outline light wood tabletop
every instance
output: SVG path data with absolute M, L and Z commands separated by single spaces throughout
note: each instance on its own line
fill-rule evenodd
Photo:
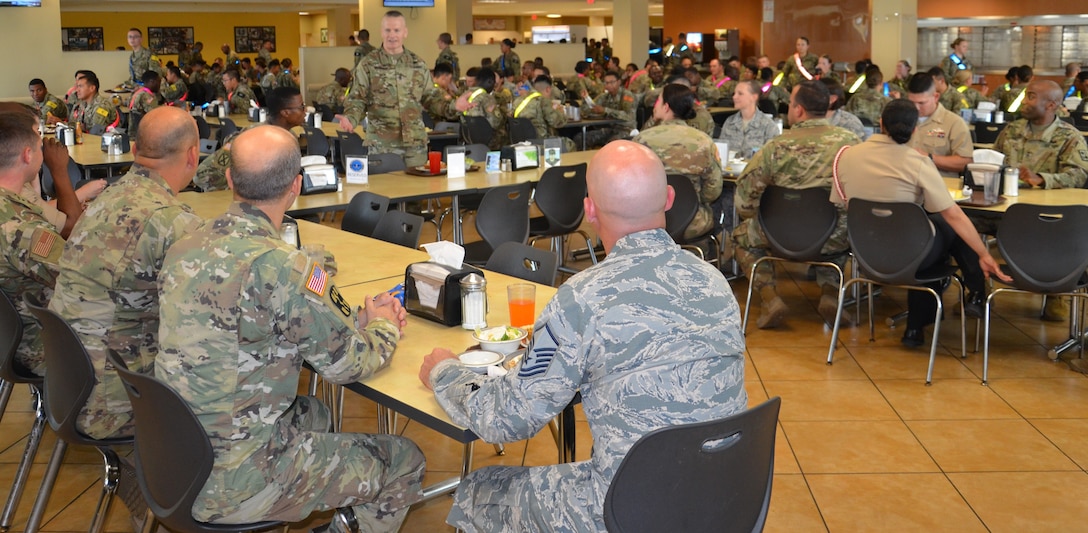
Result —
M 961 204 L 962 209 L 969 214 L 976 214 L 986 216 L 1000 216 L 1012 205 L 1019 203 L 1053 206 L 1072 205 L 1088 205 L 1088 189 L 1020 189 L 1017 196 L 1006 196 L 1004 202 L 992 206 L 980 207 Z
M 83 167 L 98 167 L 130 164 L 134 161 L 134 157 L 131 151 L 118 155 L 110 155 L 101 150 L 101 136 L 84 133 L 84 140 L 83 144 L 78 144 L 67 147 L 70 156 L 77 164 Z

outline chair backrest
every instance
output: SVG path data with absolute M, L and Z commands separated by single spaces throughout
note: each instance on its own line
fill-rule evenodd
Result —
M 1070 292 L 1076 287 L 1088 268 L 1088 205 L 1048 206 L 1017 203 L 1010 206 L 1004 215 L 998 228 L 997 239 L 998 247 L 1010 270 L 1016 287 L 1040 293 Z
M 315 112 L 321 113 L 323 121 L 332 121 L 335 114 L 337 110 L 325 104 L 315 104 Z
M 771 185 L 762 192 L 758 214 L 759 223 L 775 256 L 795 261 L 807 261 L 818 260 L 821 256 L 821 248 L 834 231 L 838 217 L 838 209 L 830 202 L 828 189 L 819 187 L 803 189 L 794 189 Z
M 1002 130 L 1006 127 L 1006 123 L 976 122 L 974 125 L 975 142 L 982 144 L 993 144 Z
M 328 157 L 330 150 L 330 144 L 324 132 L 321 130 L 308 125 L 303 125 L 304 130 L 307 143 L 307 155 L 315 155 Z
M 477 211 L 475 224 L 479 234 L 492 250 L 505 242 L 513 242 L 526 243 L 529 232 L 529 202 L 532 184 L 527 182 L 519 184 L 492 188 L 486 192 Z
M 668 174 L 667 179 L 668 185 L 674 189 L 674 201 L 672 207 L 665 213 L 666 219 L 666 230 L 676 243 L 683 241 L 684 231 L 694 218 L 699 206 L 699 199 L 690 178 L 685 175 L 677 174 Z
M 369 191 L 363 191 L 353 196 L 346 209 L 341 224 L 342 230 L 365 236 L 372 236 L 376 227 L 388 208 L 389 198 Z
M 194 116 L 194 119 L 197 125 L 198 129 L 199 138 L 204 139 L 211 139 L 211 129 L 205 118 L 202 116 Z
M 1083 131 L 1088 131 L 1088 113 L 1074 113 L 1071 115 L 1073 119 L 1073 124 L 1078 130 Z
M 339 148 L 338 152 L 340 156 L 339 161 L 341 171 L 347 168 L 347 156 L 359 157 L 367 154 L 368 150 L 364 145 L 363 139 L 354 131 L 348 132 L 338 131 Z
M 23 325 L 22 318 L 13 302 L 4 292 L 0 290 L 0 378 L 11 383 L 21 383 L 31 381 L 40 383 L 41 379 L 37 377 L 16 361 L 16 354 L 23 336 Z
M 516 242 L 506 242 L 496 248 L 485 265 L 486 269 L 544 285 L 553 285 L 557 274 L 558 258 L 556 254 L 550 251 L 538 249 L 529 245 Z
M 488 145 L 491 141 L 494 135 L 494 130 L 485 117 L 477 116 L 462 116 L 462 126 L 460 130 L 461 137 L 466 144 L 479 144 Z
M 436 122 L 433 128 L 434 133 L 443 133 L 459 135 L 461 131 L 461 125 L 459 122 L 445 121 Z
M 765 98 L 759 98 L 757 101 L 757 107 L 759 111 L 772 117 L 776 116 L 778 110 L 774 102 L 769 99 Z
M 761 532 L 767 516 L 772 486 L 776 428 L 781 399 L 776 397 L 756 407 L 719 420 L 661 428 L 645 435 L 632 446 L 618 468 L 605 497 L 604 519 L 608 532 L 619 533 L 673 531 L 696 532 Z
M 531 121 L 526 118 L 515 118 L 511 117 L 509 120 L 509 132 L 512 144 L 539 138 L 537 132 Z
M 45 407 L 50 425 L 60 438 L 71 444 L 101 446 L 104 441 L 93 440 L 77 430 L 77 419 L 81 410 L 86 404 L 96 382 L 94 369 L 89 356 L 80 339 L 68 323 L 59 315 L 43 306 L 35 297 L 25 293 L 24 300 L 29 310 L 38 320 L 42 327 L 41 336 L 44 347 L 45 364 L 49 370 L 44 381 Z
M 584 216 L 584 200 L 587 190 L 586 180 L 587 164 L 582 164 L 567 166 L 556 166 L 545 170 L 536 186 L 535 203 L 549 224 L 549 233 L 568 233 L 578 228 Z
M 421 119 L 425 127 L 429 128 L 434 129 L 435 123 L 434 118 L 427 111 L 421 114 Z
M 263 107 L 267 105 L 266 101 L 266 97 L 263 90 L 260 86 L 250 86 L 254 96 L 254 99 L 257 103 L 259 107 Z
M 419 243 L 420 235 L 424 220 L 422 216 L 396 210 L 383 213 L 371 237 L 410 248 L 417 248 Z
M 918 204 L 906 203 L 875 202 L 854 198 L 849 201 L 847 216 L 849 242 L 855 258 L 867 276 L 880 283 L 898 285 L 916 284 L 916 275 L 918 268 L 933 245 L 934 229 L 925 211 Z
M 236 124 L 231 118 L 218 118 L 220 125 L 217 135 L 217 139 L 220 143 L 220 145 L 233 134 L 239 130 Z
M 51 198 L 56 197 L 55 187 L 53 178 L 51 172 L 45 164 L 41 166 L 42 176 L 41 189 L 44 194 Z M 68 177 L 74 188 L 82 181 L 82 170 L 76 162 L 70 156 L 68 162 L 67 169 Z
M 401 155 L 392 153 L 378 154 L 372 153 L 368 155 L 368 175 L 374 175 L 398 171 L 406 169 L 405 161 Z
M 486 161 L 486 155 L 489 150 L 488 146 L 484 144 L 469 144 L 464 145 L 465 151 L 465 156 L 472 159 L 476 164 L 483 165 Z M 446 155 L 448 152 L 448 146 L 446 150 L 443 151 L 443 161 L 445 161 Z

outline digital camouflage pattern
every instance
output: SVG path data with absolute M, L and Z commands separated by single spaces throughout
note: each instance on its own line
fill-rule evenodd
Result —
M 250 87 L 245 79 L 240 79 L 234 91 L 228 93 L 226 99 L 229 104 L 229 109 L 231 114 L 246 114 L 251 107 L 251 101 L 255 102 L 256 98 Z
M 684 121 L 685 124 L 702 132 L 708 136 L 712 136 L 716 125 L 711 115 L 705 105 L 697 101 L 694 107 L 695 113 L 694 118 Z M 653 116 L 649 116 L 643 125 L 642 130 L 651 128 L 658 124 L 656 120 Z
M 148 70 L 152 70 L 160 74 L 160 76 L 164 74 L 162 65 L 159 58 L 153 54 L 148 48 L 143 47 L 139 50 L 133 50 L 130 55 L 129 68 L 131 77 L 129 81 L 132 85 L 138 86 L 142 84 L 142 77 Z
M 367 41 L 362 41 L 359 45 L 354 52 L 354 65 L 357 66 L 363 58 L 369 55 L 369 54 L 377 49 Z
M 539 139 L 558 137 L 557 128 L 564 126 L 568 123 L 569 119 L 560 107 L 560 103 L 549 100 L 536 90 L 526 95 L 515 99 L 512 104 L 514 110 L 512 117 L 527 119 L 532 123 Z M 576 148 L 571 139 L 566 137 L 561 137 L 563 144 L 562 153 L 574 152 Z M 518 109 L 526 99 L 532 99 L 519 112 Z
M 940 105 L 944 107 L 948 110 L 958 115 L 961 109 L 964 109 L 966 101 L 961 93 L 960 93 L 951 87 L 940 95 L 939 100 Z
M 723 183 L 721 161 L 716 147 L 710 137 L 679 120 L 669 120 L 648 129 L 644 129 L 632 140 L 653 150 L 664 165 L 667 173 L 686 175 L 691 181 L 699 199 L 699 208 L 694 218 L 685 230 L 684 238 L 693 238 L 707 233 L 715 224 L 712 205 L 721 195 Z
M 723 124 L 718 139 L 727 143 L 730 151 L 734 151 L 743 158 L 747 159 L 768 141 L 779 135 L 777 124 L 769 115 L 756 111 L 751 120 L 745 125 L 741 113 L 735 113 L 727 118 Z
M 277 77 L 276 83 L 278 87 L 288 87 L 299 88 L 299 84 L 292 72 L 283 69 Z
M 856 92 L 847 102 L 844 109 L 859 118 L 867 120 L 872 124 L 879 124 L 880 118 L 884 107 L 891 99 L 883 95 L 880 90 L 867 87 L 863 87 Z
M 138 121 L 133 119 L 137 116 L 141 117 L 159 105 L 159 95 L 153 93 L 149 90 L 141 87 L 133 95 L 130 101 L 130 113 L 128 125 L 128 134 L 134 141 L 138 127 Z
M 330 412 L 313 397 L 296 397 L 301 367 L 305 361 L 331 383 L 354 383 L 385 367 L 392 358 L 400 332 L 389 320 L 375 319 L 363 330 L 356 329 L 359 318 L 320 266 L 298 250 L 284 243 L 267 215 L 251 204 L 235 202 L 220 216 L 191 231 L 168 251 L 159 280 L 161 349 L 155 367 L 156 376 L 172 386 L 189 404 L 208 434 L 216 454 L 213 469 L 193 507 L 193 516 L 200 521 L 232 523 L 274 519 L 299 522 L 313 512 L 352 505 L 363 531 L 396 531 L 412 503 L 420 499 L 424 458 L 412 441 L 392 435 L 330 433 Z
M 444 63 L 450 65 L 453 71 L 453 78 L 455 81 L 461 79 L 461 72 L 459 60 L 456 53 L 449 46 L 440 52 L 435 62 L 436 66 Z
M 259 84 L 265 94 L 269 93 L 273 90 L 279 87 L 279 77 L 271 72 L 267 72 L 260 80 Z
M 622 123 L 612 126 L 587 131 L 585 137 L 586 147 L 591 148 L 600 148 L 612 140 L 628 138 L 632 130 L 636 128 L 636 97 L 629 91 L 620 86 L 615 95 L 606 91 L 600 96 L 595 99 L 595 105 L 602 107 L 602 113 L 595 113 L 592 108 L 583 108 L 585 118 L 606 118 L 622 120 Z M 580 140 L 581 132 L 576 137 L 575 144 L 581 146 Z
M 798 55 L 795 53 L 786 58 L 784 66 L 782 70 L 783 76 L 782 84 L 787 92 L 792 91 L 792 88 L 806 79 L 797 67 L 795 63 L 795 57 Z M 815 76 L 819 57 L 811 52 L 800 58 L 802 65 L 810 75 Z
M 959 58 L 957 55 L 958 63 L 952 60 L 952 53 L 942 58 L 939 64 L 939 66 L 948 79 L 952 79 L 959 70 L 974 70 L 971 61 L 966 58 Z
M 963 86 L 958 86 L 953 89 L 960 95 L 961 103 L 961 109 L 973 109 L 977 108 L 980 101 L 987 101 L 986 97 L 982 95 L 979 91 L 968 85 L 961 85 Z
M 851 132 L 830 125 L 826 119 L 810 119 L 793 125 L 781 135 L 767 143 L 749 162 L 737 181 L 735 196 L 735 208 L 741 221 L 733 231 L 734 255 L 742 267 L 742 272 L 751 272 L 751 267 L 757 259 L 767 254 L 767 244 L 757 218 L 761 197 L 767 186 L 774 185 L 797 189 L 821 187 L 831 191 L 834 159 L 840 147 L 858 144 L 861 140 Z M 823 254 L 832 254 L 848 249 L 845 211 L 841 209 L 837 227 L 822 249 Z M 772 264 L 764 262 L 752 282 L 755 287 L 774 286 L 774 272 Z M 821 286 L 838 285 L 837 274 L 829 267 L 817 267 L 817 281 Z
M 505 76 L 505 72 L 508 71 L 516 75 L 520 74 L 521 70 L 521 63 L 520 58 L 517 53 L 512 50 L 497 57 L 493 60 L 492 68 L 497 70 L 500 76 Z
M 0 245 L 4 260 L 0 265 L 0 288 L 19 312 L 23 325 L 23 335 L 16 352 L 16 361 L 38 376 L 45 376 L 44 354 L 39 323 L 27 309 L 23 300 L 23 294 L 30 294 L 42 302 L 48 302 L 52 296 L 58 270 L 58 264 L 65 242 L 55 227 L 46 220 L 40 208 L 31 201 L 4 188 L 0 188 Z
M 338 110 L 343 109 L 345 99 L 350 88 L 341 86 L 338 82 L 333 81 L 323 87 L 319 90 L 314 98 L 315 102 L 320 105 L 325 105 L 334 110 Z M 328 120 L 333 119 L 330 116 Z
M 454 103 L 457 97 L 446 89 L 437 83 L 433 83 L 433 87 L 424 92 L 422 104 L 425 110 L 435 123 L 445 121 L 454 121 L 459 120 L 460 114 L 456 109 Z M 484 89 L 478 89 L 482 92 Z
M 1005 164 L 1012 167 L 1025 166 L 1045 180 L 1045 189 L 1083 187 L 1088 179 L 1088 148 L 1080 131 L 1060 119 L 1056 119 L 1041 132 L 1034 132 L 1026 119 L 1020 119 L 1009 124 L 998 136 L 993 149 L 1006 155 Z
M 204 159 L 199 165 L 192 183 L 205 192 L 224 190 L 229 188 L 226 178 L 226 170 L 230 167 L 231 161 L 230 147 L 234 139 L 243 132 L 259 125 L 253 124 L 239 130 L 224 140 L 223 145 L 210 156 Z
M 403 155 L 408 166 L 423 165 L 426 160 L 428 138 L 422 119 L 423 108 L 422 101 L 424 92 L 433 86 L 433 81 L 428 67 L 417 55 L 406 49 L 401 54 L 393 55 L 382 49 L 377 49 L 358 63 L 353 72 L 353 82 L 345 102 L 344 114 L 354 128 L 363 123 L 363 117 L 367 118 L 365 142 L 371 153 L 395 153 Z
M 266 65 L 273 60 L 271 52 L 264 48 L 263 43 L 261 47 L 258 51 L 258 58 L 263 59 Z
M 655 89 L 655 85 L 649 75 L 645 70 L 638 70 L 629 81 L 627 89 L 636 95 L 643 95 Z
M 64 101 L 48 92 L 42 102 L 32 102 L 37 114 L 42 121 L 47 121 L 49 114 L 61 120 L 68 118 L 68 108 Z
M 179 105 L 183 100 L 187 98 L 188 90 L 187 84 L 183 80 L 179 79 L 175 84 L 164 83 L 160 91 L 164 99 L 168 105 Z
M 582 393 L 582 406 L 593 433 L 593 455 L 589 461 L 539 467 L 486 467 L 468 474 L 457 491 L 447 522 L 466 531 L 567 532 L 604 532 L 603 500 L 616 470 L 629 448 L 643 435 L 661 427 L 722 418 L 748 407 L 744 383 L 744 340 L 740 331 L 738 306 L 723 276 L 713 267 L 678 247 L 662 228 L 630 234 L 618 240 L 606 259 L 564 282 L 537 320 L 532 342 L 519 368 L 502 377 L 481 376 L 453 361 L 440 362 L 429 375 L 438 402 L 456 424 L 468 427 L 487 442 L 512 442 L 533 436 L 564 408 L 578 390 Z
M 77 427 L 86 434 L 97 439 L 132 434 L 131 407 L 119 377 L 107 363 L 107 353 L 116 352 L 133 371 L 147 374 L 151 372 L 158 350 L 159 303 L 156 282 L 167 249 L 201 221 L 188 206 L 181 203 L 163 178 L 146 167 L 134 164 L 129 172 L 92 202 L 73 228 L 59 264 L 60 271 L 50 308 L 66 320 L 78 335 L 91 358 L 97 381 L 88 403 L 78 416 Z
M 498 150 L 503 146 L 509 143 L 509 136 L 506 130 L 506 115 L 494 96 L 481 88 L 475 88 L 470 90 L 469 102 L 476 105 L 463 112 L 463 116 L 485 117 L 494 132 L 488 146 L 492 150 Z
M 77 122 L 82 124 L 85 132 L 90 131 L 91 127 L 99 126 L 103 128 L 113 125 L 117 125 L 119 121 L 118 111 L 110 99 L 99 93 L 89 102 L 79 101 L 72 113 L 72 122 Z
M 577 75 L 569 80 L 566 86 L 568 90 L 572 92 L 580 100 L 584 101 L 583 92 L 589 95 L 592 99 L 596 100 L 599 95 L 604 91 L 604 86 L 595 80 L 585 75 Z
M 858 117 L 840 108 L 834 112 L 834 114 L 828 121 L 830 125 L 845 129 L 855 134 L 861 139 L 866 139 L 867 133 L 864 126 Z
M 721 89 L 707 79 L 703 79 L 696 88 L 696 96 L 699 101 L 713 104 L 722 98 L 723 93 Z M 735 82 L 729 87 L 730 91 L 728 95 L 732 95 L 732 88 L 735 88 Z M 723 85 L 729 84 L 731 82 L 725 81 Z

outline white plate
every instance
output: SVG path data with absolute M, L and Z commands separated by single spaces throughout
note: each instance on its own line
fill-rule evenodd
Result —
M 461 363 L 477 372 L 486 373 L 486 367 L 499 364 L 503 361 L 504 355 L 495 352 L 480 350 L 472 350 L 459 355 L 459 359 Z

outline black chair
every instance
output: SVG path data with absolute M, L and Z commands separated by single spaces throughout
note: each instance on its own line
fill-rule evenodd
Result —
M 848 201 L 847 224 L 850 246 L 862 275 L 848 280 L 839 292 L 835 323 L 833 329 L 827 362 L 831 364 L 838 337 L 846 289 L 856 282 L 869 284 L 871 295 L 873 284 L 897 287 L 928 292 L 936 301 L 937 310 L 926 380 L 926 385 L 931 384 L 943 310 L 941 295 L 925 285 L 950 279 L 956 281 L 959 292 L 961 341 L 961 357 L 966 357 L 966 321 L 963 305 L 963 284 L 955 274 L 955 266 L 941 263 L 923 271 L 917 270 L 934 244 L 934 229 L 923 207 L 912 203 L 875 202 L 855 198 Z M 872 298 L 868 298 L 870 342 L 875 340 Z
M 981 144 L 991 144 L 995 143 L 998 136 L 1002 130 L 1006 127 L 1007 123 L 976 122 L 974 125 L 974 130 L 975 142 Z
M 672 208 L 666 211 L 666 230 L 677 244 L 695 254 L 702 260 L 706 260 L 702 248 L 694 244 L 708 239 L 714 245 L 716 253 L 715 257 L 720 254 L 720 246 L 713 234 L 713 229 L 709 230 L 705 234 L 689 239 L 684 238 L 685 230 L 694 218 L 698 210 L 700 202 L 691 179 L 685 175 L 675 174 L 668 174 L 667 179 L 668 185 L 674 189 L 674 199 Z M 710 261 L 716 262 L 716 259 Z
M 538 138 L 537 132 L 530 119 L 520 118 L 510 118 L 508 125 L 511 143 L 517 143 Z
M 460 131 L 462 140 L 466 144 L 478 144 L 489 145 L 494 135 L 494 130 L 485 117 L 479 116 L 464 116 L 461 118 L 462 124 Z
M 235 133 L 239 130 L 236 124 L 231 118 L 218 118 L 220 125 L 216 139 L 221 147 L 234 133 Z
M 987 383 L 991 302 L 1001 292 L 1023 292 L 1041 294 L 1051 297 L 1066 296 L 1083 299 L 1088 298 L 1088 276 L 1085 272 L 1088 267 L 1088 205 L 1047 206 L 1026 204 L 1012 204 L 1006 211 L 998 227 L 997 238 L 998 247 L 1005 261 L 1003 270 L 1014 279 L 1011 286 L 998 288 L 989 293 L 984 314 L 983 384 Z M 1052 351 L 1052 358 L 1058 355 Z
M 4 415 L 14 384 L 27 384 L 30 389 L 35 416 L 21 460 L 15 472 L 10 492 L 0 518 L 0 529 L 6 530 L 10 529 L 44 431 L 47 420 L 42 391 L 43 379 L 32 372 L 17 361 L 16 355 L 23 336 L 23 321 L 16 307 L 6 293 L 0 292 L 0 378 L 4 381 L 0 387 L 0 419 Z
M 337 133 L 339 145 L 337 163 L 339 166 L 338 171 L 342 172 L 346 172 L 347 166 L 347 156 L 359 157 L 367 155 L 368 149 L 365 147 L 363 139 L 354 131 L 349 132 L 339 131 Z
M 525 243 L 529 233 L 529 202 L 532 184 L 527 182 L 518 184 L 492 188 L 486 192 L 477 211 L 475 226 L 482 240 L 465 244 L 465 262 L 475 265 L 483 265 L 499 245 L 505 242 L 514 242 Z
M 325 104 L 315 104 L 315 112 L 321 113 L 323 121 L 332 121 L 334 116 L 337 114 L 337 110 Z
M 556 255 L 548 251 L 541 250 L 529 245 L 515 242 L 506 242 L 497 247 L 485 265 L 486 269 L 544 285 L 554 285 L 557 269 L 557 260 Z
M 402 211 L 392 210 L 383 214 L 374 230 L 372 237 L 377 239 L 411 248 L 417 248 L 424 219 L 422 216 Z
M 41 189 L 43 194 L 50 198 L 55 198 L 56 196 L 54 181 L 50 170 L 46 165 L 42 165 L 41 170 L 42 174 L 41 179 Z M 83 174 L 82 170 L 76 162 L 69 156 L 67 168 L 68 177 L 74 188 L 78 187 L 83 179 Z
M 534 198 L 537 207 L 543 216 L 530 218 L 530 245 L 543 236 L 551 239 L 551 249 L 557 256 L 560 269 L 572 273 L 577 271 L 563 267 L 565 255 L 565 237 L 577 233 L 584 239 L 592 264 L 597 264 L 597 258 L 593 251 L 593 245 L 589 235 L 579 229 L 584 217 L 584 205 L 583 201 L 586 196 L 586 178 L 587 164 L 582 164 L 567 166 L 556 166 L 545 170 L 536 186 Z
M 756 407 L 719 420 L 665 427 L 644 435 L 630 449 L 619 466 L 606 494 L 604 505 L 604 521 L 609 532 L 628 533 L 679 531 L 696 533 L 713 532 L 761 532 L 768 514 L 772 486 L 776 429 L 781 399 L 776 397 Z
M 211 128 L 203 116 L 194 116 L 194 119 L 197 125 L 198 129 L 199 139 L 212 139 Z
M 421 114 L 421 119 L 425 127 L 433 130 L 435 125 L 435 120 L 429 113 L 425 112 Z
M 778 110 L 774 102 L 769 99 L 765 98 L 760 98 L 757 102 L 757 107 L 759 111 L 772 117 L 778 116 Z
M 652 115 L 652 108 L 639 104 L 636 109 L 636 124 L 639 129 L 641 129 L 645 123 Z
M 468 144 L 464 145 L 466 157 L 472 159 L 475 164 L 483 165 L 486 160 L 486 155 L 490 148 L 485 144 Z M 442 159 L 444 163 L 449 150 L 448 146 L 442 153 Z
M 330 144 L 325 134 L 322 130 L 307 125 L 303 125 L 307 146 L 307 155 L 314 156 L 320 156 L 328 158 L 330 154 Z
M 342 230 L 365 236 L 372 236 L 374 231 L 382 217 L 388 210 L 389 198 L 377 194 L 369 191 L 362 191 L 353 196 L 344 213 L 341 223 Z
M 756 268 L 764 261 L 786 261 L 833 267 L 839 273 L 839 291 L 843 288 L 844 278 L 841 268 L 832 260 L 846 253 L 827 255 L 821 253 L 821 249 L 835 230 L 839 214 L 836 206 L 829 201 L 829 192 L 826 188 L 818 187 L 803 189 L 793 189 L 772 185 L 767 187 L 761 195 L 758 216 L 759 224 L 766 238 L 770 253 L 756 260 L 748 274 L 749 281 L 741 332 L 746 333 Z
M 385 154 L 368 154 L 368 175 L 374 175 L 403 170 L 407 169 L 404 159 L 400 154 L 387 153 Z
M 1083 132 L 1088 130 L 1088 113 L 1074 113 L 1071 115 L 1073 119 L 1073 124 L 1078 130 Z
M 40 519 L 39 511 L 44 512 L 68 445 L 92 446 L 102 454 L 105 470 L 100 498 L 89 531 L 95 533 L 102 532 L 110 505 L 117 490 L 120 473 L 120 459 L 111 446 L 133 443 L 132 437 L 94 439 L 84 434 L 77 428 L 77 420 L 80 412 L 86 404 L 96 382 L 95 373 L 90 357 L 76 333 L 66 321 L 54 312 L 44 307 L 28 293 L 23 298 L 29 310 L 41 324 L 47 372 L 44 382 L 45 405 L 50 426 L 59 437 L 47 467 L 27 530 L 36 529 L 35 521 Z
M 184 399 L 168 385 L 152 377 L 129 371 L 121 360 L 111 353 L 110 359 L 121 379 L 132 405 L 136 433 L 134 454 L 137 482 L 155 520 L 171 530 L 192 533 L 215 533 L 263 530 L 281 526 L 283 522 L 273 521 L 245 524 L 209 524 L 196 521 L 192 516 L 192 507 L 211 472 L 215 458 L 214 451 L 203 427 Z M 156 531 L 152 522 L 145 527 L 145 531 Z

